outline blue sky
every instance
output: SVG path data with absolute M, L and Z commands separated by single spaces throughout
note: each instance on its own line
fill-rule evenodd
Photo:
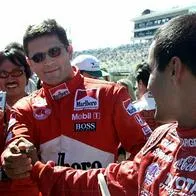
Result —
M 0 46 L 1 49 L 10 42 L 15 41 L 22 42 L 22 37 L 28 25 L 36 23 L 48 18 L 54 18 L 63 26 L 68 29 L 68 33 L 73 42 L 73 46 L 75 50 L 99 48 L 110 46 L 117 46 L 121 44 L 129 43 L 132 27 L 131 19 L 141 14 L 144 9 L 161 10 L 171 8 L 175 6 L 179 6 L 192 4 L 196 5 L 196 1 L 190 0 L 137 0 L 134 2 L 131 0 L 58 0 L 30 0 L 32 1 L 24 0 L 7 0 L 1 2 L 1 10 L 0 14 L 1 22 L 1 28 L 0 35 L 1 39 Z

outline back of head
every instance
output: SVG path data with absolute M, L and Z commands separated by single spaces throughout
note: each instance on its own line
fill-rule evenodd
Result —
M 135 71 L 135 77 L 137 82 L 139 82 L 141 80 L 146 87 L 148 86 L 148 82 L 150 75 L 150 68 L 148 64 L 144 62 L 145 63 L 138 64 Z
M 36 25 L 30 25 L 27 29 L 24 36 L 23 37 L 23 44 L 25 53 L 28 57 L 28 43 L 33 40 L 40 37 L 47 35 L 49 36 L 52 35 L 56 35 L 62 43 L 63 44 L 64 44 L 66 48 L 69 46 L 69 42 L 67 37 L 65 29 L 61 26 L 53 19 L 47 19 L 49 20 L 45 20 L 41 23 Z
M 28 80 L 32 74 L 32 73 L 28 64 L 27 63 L 26 59 L 22 45 L 16 42 L 11 42 L 13 43 L 8 44 L 3 51 L 0 52 L 0 65 L 6 60 L 8 60 L 14 64 L 15 65 L 19 67 L 23 67 L 27 80 L 28 82 Z
M 94 56 L 90 55 L 81 55 L 77 56 L 74 60 L 73 58 L 72 65 L 76 65 L 79 69 L 82 72 L 80 73 L 85 72 L 94 77 L 102 77 L 102 72 L 100 67 L 100 63 L 98 59 Z
M 196 75 L 196 67 L 195 65 L 196 61 L 196 57 L 195 53 L 196 49 L 196 14 L 189 14 L 181 16 L 180 16 L 173 19 L 166 23 L 162 26 L 160 28 L 156 33 L 154 39 L 154 55 L 153 53 L 156 63 L 156 65 L 159 71 L 164 71 L 171 58 L 175 56 L 179 58 L 188 68 L 192 73 L 192 74 Z

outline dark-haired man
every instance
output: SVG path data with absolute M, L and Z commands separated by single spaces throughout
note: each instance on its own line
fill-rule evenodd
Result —
M 178 17 L 171 20 L 160 28 L 156 34 L 149 53 L 149 63 L 152 70 L 149 83 L 149 89 L 152 93 L 156 101 L 157 107 L 155 115 L 156 120 L 166 123 L 155 130 L 144 147 L 136 156 L 133 161 L 127 161 L 120 164 L 111 163 L 106 169 L 92 169 L 87 171 L 77 170 L 68 167 L 60 168 L 54 167 L 54 163 L 49 162 L 45 165 L 39 162 L 34 165 L 33 172 L 34 179 L 37 180 L 43 193 L 50 193 L 53 195 L 95 195 L 100 195 L 97 177 L 98 173 L 103 173 L 105 177 L 108 188 L 112 196 L 116 196 L 159 195 L 196 195 L 196 92 L 196 57 L 195 53 L 196 49 L 196 14 L 191 14 Z
M 14 106 L 10 120 L 7 139 L 9 142 L 21 136 L 28 138 L 39 150 L 41 161 L 46 162 L 52 159 L 57 165 L 64 166 L 69 166 L 80 169 L 98 168 L 105 167 L 110 163 L 115 161 L 119 144 L 120 142 L 127 151 L 131 153 L 132 157 L 136 154 L 143 145 L 150 134 L 151 130 L 147 124 L 142 119 L 131 103 L 126 89 L 116 84 L 84 77 L 80 74 L 77 68 L 71 66 L 70 61 L 72 54 L 72 49 L 68 41 L 65 30 L 57 24 L 55 20 L 48 20 L 37 25 L 33 25 L 28 28 L 24 36 L 23 43 L 28 62 L 31 68 L 42 81 L 42 88 L 27 98 L 22 99 Z M 9 177 L 15 177 L 17 172 L 18 176 L 20 172 L 15 169 L 19 164 L 22 168 L 21 157 L 16 158 L 16 155 L 11 153 L 8 147 L 3 154 L 5 170 Z

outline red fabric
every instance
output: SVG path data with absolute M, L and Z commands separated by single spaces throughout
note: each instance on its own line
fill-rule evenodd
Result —
M 40 194 L 39 191 L 37 187 L 37 184 L 33 182 L 32 181 L 30 178 L 24 178 L 26 179 L 14 180 L 10 181 L 12 180 L 4 181 L 5 182 L 0 181 L 0 195 L 3 196 L 36 196 L 41 196 L 41 192 Z
M 3 196 L 36 196 L 41 195 L 38 190 L 37 184 L 34 182 L 29 178 L 22 179 L 18 180 L 2 180 L 0 176 L 0 195 Z M 6 128 L 4 124 L 4 118 L 0 120 L 0 153 L 2 153 L 5 147 L 6 132 Z M 9 119 L 10 111 L 7 107 L 6 112 L 6 117 L 8 121 Z M 0 162 L 0 168 L 1 166 L 1 160 Z M 1 173 L 0 171 L 0 175 L 1 177 Z
M 146 141 L 146 137 L 143 133 L 151 133 L 151 130 L 145 122 L 140 123 L 135 120 L 135 115 L 140 116 L 131 106 L 129 96 L 125 88 L 119 86 L 114 83 L 86 78 L 80 75 L 78 71 L 74 67 L 75 77 L 71 80 L 54 87 L 43 84 L 43 88 L 28 97 L 21 99 L 14 107 L 11 119 L 9 125 L 9 135 L 12 137 L 19 137 L 22 135 L 34 143 L 39 150 L 42 162 L 46 162 L 52 160 L 59 165 L 69 165 L 76 168 L 87 169 L 101 167 L 105 167 L 110 163 L 116 161 L 118 146 L 120 142 L 126 151 L 131 152 L 133 157 L 139 151 Z
M 33 169 L 33 178 L 37 180 L 39 186 L 43 193 L 52 193 L 53 196 L 57 195 L 60 196 L 66 195 L 75 196 L 79 195 L 82 196 L 97 196 L 100 194 L 97 179 L 97 174 L 102 172 L 105 176 L 109 189 L 112 196 L 116 196 L 159 195 L 196 195 L 196 143 L 195 134 L 196 130 L 179 130 L 176 123 L 164 125 L 155 130 L 144 147 L 142 149 L 137 155 L 133 161 L 126 161 L 119 164 L 112 163 L 105 169 L 94 169 L 86 171 L 73 169 L 66 167 L 62 168 L 58 167 L 54 167 L 54 163 L 49 162 L 45 165 L 39 162 L 36 163 Z

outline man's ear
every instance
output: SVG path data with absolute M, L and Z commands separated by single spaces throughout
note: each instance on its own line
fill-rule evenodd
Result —
M 181 81 L 184 71 L 184 65 L 180 59 L 180 58 L 175 56 L 173 57 L 172 57 L 169 63 L 170 70 L 170 74 L 173 81 L 176 83 Z
M 67 48 L 67 50 L 70 60 L 72 60 L 73 54 L 73 49 L 72 45 L 69 45 Z

